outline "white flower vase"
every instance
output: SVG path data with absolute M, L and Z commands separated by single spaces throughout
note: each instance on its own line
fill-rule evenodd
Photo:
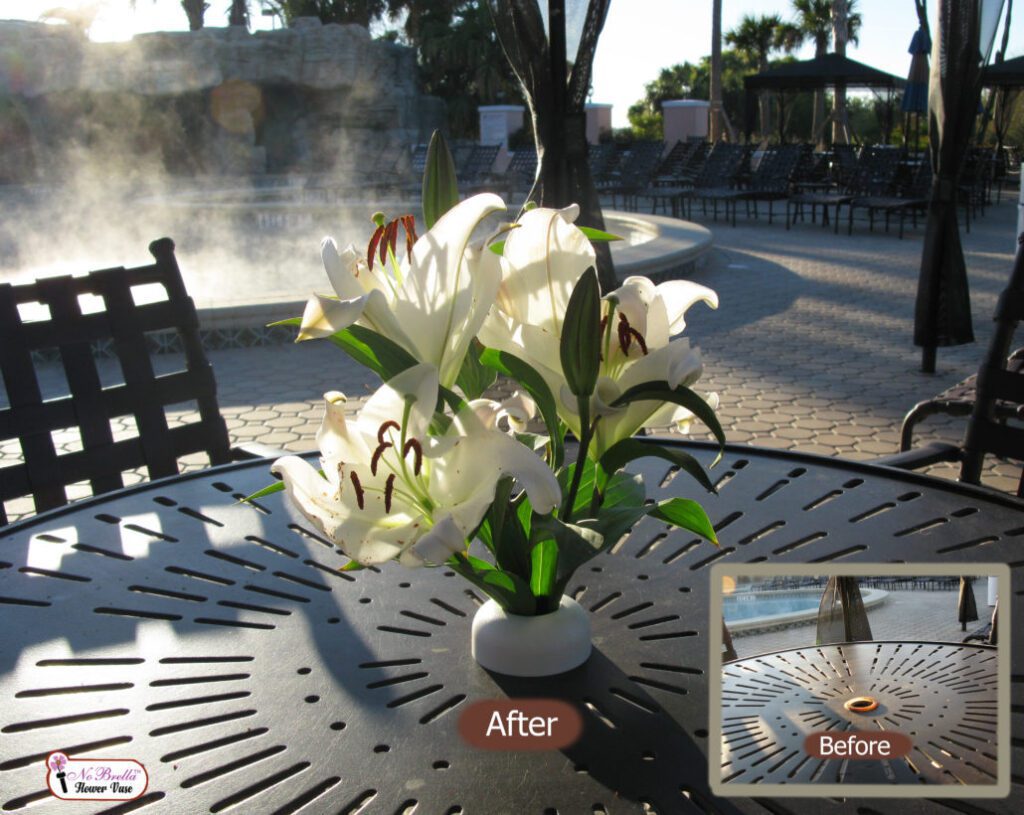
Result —
M 493 599 L 480 606 L 473 619 L 471 633 L 472 655 L 481 666 L 490 671 L 513 676 L 534 677 L 550 676 L 571 670 L 586 661 L 591 652 L 591 631 L 589 615 L 576 601 L 563 595 L 558 609 L 551 613 L 539 616 L 525 616 L 506 613 Z

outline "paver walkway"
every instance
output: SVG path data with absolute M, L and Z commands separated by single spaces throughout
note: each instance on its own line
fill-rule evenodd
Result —
M 705 374 L 698 386 L 721 395 L 720 417 L 730 441 L 862 459 L 896 452 L 900 419 L 913 404 L 938 392 L 975 371 L 989 339 L 995 299 L 1009 278 L 1016 218 L 1015 202 L 1005 199 L 963 235 L 977 341 L 970 345 L 940 350 L 936 375 L 919 373 L 920 351 L 912 345 L 912 326 L 922 230 L 910 231 L 904 240 L 857 225 L 852 236 L 801 223 L 789 231 L 764 219 L 740 222 L 737 228 L 700 219 L 714 231 L 716 248 L 708 264 L 692 277 L 717 291 L 722 305 L 714 313 L 699 303 L 689 314 L 686 335 L 703 350 Z M 313 449 L 323 392 L 334 389 L 359 398 L 373 386 L 373 376 L 324 341 L 304 344 L 209 352 L 218 383 L 220 403 L 234 443 L 254 440 L 292 450 Z M 999 489 L 1014 489 L 1020 470 L 1015 464 L 995 464 L 986 469 L 985 482 Z M 959 439 L 963 424 L 933 420 L 923 430 L 923 438 Z M 0 456 L 18 456 L 17 443 L 0 446 Z M 955 478 L 955 469 L 944 465 L 932 471 Z

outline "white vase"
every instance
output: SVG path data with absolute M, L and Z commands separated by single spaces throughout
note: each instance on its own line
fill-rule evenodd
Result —
M 507 675 L 532 677 L 549 676 L 569 671 L 585 662 L 591 652 L 591 632 L 589 614 L 572 598 L 563 595 L 558 609 L 551 613 L 539 616 L 521 616 L 507 613 L 492 599 L 480 607 L 473 618 L 471 634 L 472 655 L 480 665 L 488 670 Z

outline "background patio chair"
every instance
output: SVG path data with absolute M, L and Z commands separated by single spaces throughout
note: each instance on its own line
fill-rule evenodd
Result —
M 88 481 L 94 494 L 124 487 L 123 473 L 144 467 L 151 479 L 178 474 L 180 457 L 205 452 L 211 464 L 265 455 L 278 455 L 282 452 L 256 444 L 231 450 L 225 422 L 218 411 L 214 374 L 201 346 L 196 309 L 183 284 L 170 238 L 161 238 L 148 246 L 156 262 L 148 267 L 107 269 L 82 276 L 49 277 L 24 285 L 0 284 L 0 366 L 8 400 L 0 405 L 0 444 L 16 439 L 22 452 L 19 463 L 0 467 L 0 525 L 8 521 L 3 501 L 32 495 L 37 513 L 68 503 L 66 486 Z M 69 394 L 46 399 L 36 362 L 48 356 L 59 362 Z M 180 349 L 184 356 L 184 369 L 157 372 L 149 352 L 159 345 Z M 108 385 L 111 365 L 99 366 L 94 352 L 106 345 L 116 356 L 122 381 Z M 198 420 L 169 424 L 165 409 L 185 403 L 198 414 Z M 124 416 L 137 427 L 137 436 L 115 440 L 114 423 Z M 80 438 L 70 443 L 55 443 L 54 435 L 70 430 Z M 162 354 L 158 368 L 165 369 L 177 358 Z M 137 299 L 162 293 L 160 301 L 138 304 Z M 22 309 L 34 309 L 38 319 L 23 320 Z
M 901 434 L 901 454 L 876 459 L 875 463 L 907 469 L 917 469 L 945 461 L 961 462 L 960 481 L 979 484 L 985 454 L 1024 461 L 1024 370 L 1021 365 L 1021 353 L 1009 354 L 1014 334 L 1024 316 L 1024 232 L 1018 238 L 1018 247 L 1009 283 L 1001 295 L 994 316 L 996 326 L 988 349 L 973 383 L 966 381 L 945 392 L 935 399 L 920 403 L 907 414 Z M 934 442 L 920 448 L 910 449 L 913 427 L 923 417 L 938 413 L 970 416 L 962 443 L 958 445 Z M 1024 497 L 1024 472 L 1016 493 Z

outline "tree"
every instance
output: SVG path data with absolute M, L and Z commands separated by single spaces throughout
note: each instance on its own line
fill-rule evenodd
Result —
M 782 19 L 778 14 L 757 16 L 746 15 L 742 18 L 739 25 L 725 34 L 725 41 L 738 50 L 747 54 L 756 66 L 758 73 L 768 69 L 771 52 L 781 47 L 784 41 Z M 760 111 L 759 122 L 761 137 L 766 137 L 771 130 L 768 98 L 762 94 L 759 103 Z
M 449 123 L 453 136 L 474 137 L 478 126 L 478 107 L 485 104 L 504 103 L 519 103 L 523 100 L 521 87 L 500 45 L 490 11 L 483 2 L 476 0 L 410 3 L 402 36 L 403 40 L 417 49 L 423 90 L 444 100 L 448 108 Z
M 789 31 L 789 38 L 785 45 L 790 52 L 808 41 L 814 42 L 816 59 L 827 54 L 834 33 L 832 0 L 791 0 L 796 16 L 795 23 Z M 825 94 L 822 90 L 815 93 L 812 131 L 815 139 L 822 140 L 824 135 L 825 109 Z M 856 0 L 850 0 L 846 5 L 846 40 L 859 44 L 859 31 L 861 23 L 861 15 L 855 11 Z
M 289 25 L 298 17 L 318 17 L 322 23 L 358 24 L 368 28 L 372 22 L 380 20 L 389 8 L 389 4 L 384 0 L 262 0 L 262 5 Z
M 566 53 L 565 0 L 548 0 L 549 19 L 547 27 L 537 0 L 488 0 L 501 45 L 522 86 L 532 117 L 538 157 L 537 178 L 529 198 L 545 207 L 560 208 L 574 203 L 580 206 L 579 225 L 604 229 L 599 199 L 588 166 L 584 105 L 590 91 L 594 53 L 607 15 L 610 0 L 588 0 L 576 54 Z M 608 244 L 601 242 L 596 245 L 598 273 L 602 289 L 611 292 L 617 285 Z M 571 58 L 571 69 L 566 69 Z
M 723 125 L 722 92 L 722 0 L 713 0 L 712 7 L 712 42 L 710 68 L 710 114 L 709 129 L 710 141 L 714 143 L 720 140 L 724 131 Z
M 228 17 L 228 22 L 230 26 L 244 26 L 247 30 L 250 23 L 249 0 L 232 0 L 229 10 Z
M 204 24 L 204 16 L 209 4 L 203 0 L 181 0 L 181 5 L 187 16 L 190 30 L 194 31 L 203 29 Z
M 656 78 L 645 86 L 645 97 L 630 106 L 628 115 L 634 138 L 660 140 L 663 136 L 662 103 L 667 100 L 686 98 L 708 98 L 710 88 L 711 58 L 706 56 L 696 65 L 689 63 L 678 64 L 661 70 Z M 748 55 L 732 49 L 725 49 L 722 54 L 722 108 L 724 116 L 732 126 L 742 130 L 745 121 L 743 77 L 753 71 L 754 67 Z

